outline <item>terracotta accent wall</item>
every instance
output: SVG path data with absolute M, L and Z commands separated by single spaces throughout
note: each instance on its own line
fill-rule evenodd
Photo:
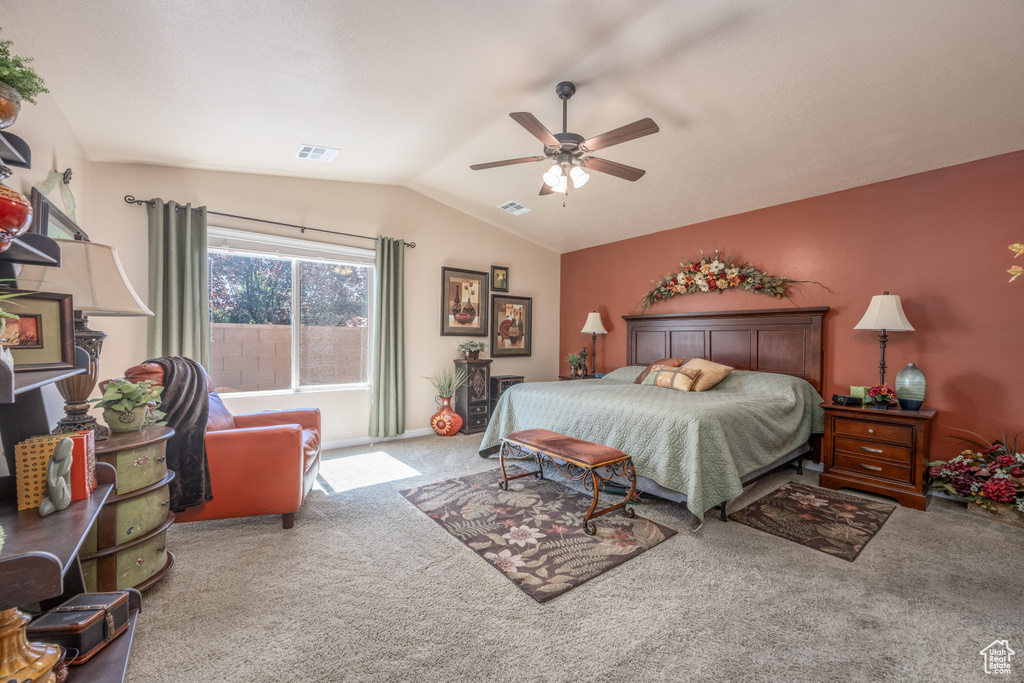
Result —
M 590 344 L 590 336 L 579 333 L 590 310 L 600 310 L 609 334 L 598 338 L 598 371 L 608 371 L 625 363 L 626 344 L 624 315 L 639 312 L 638 303 L 654 281 L 679 268 L 679 261 L 718 250 L 773 274 L 823 283 L 831 292 L 814 285 L 799 286 L 791 302 L 738 291 L 677 296 L 652 307 L 651 313 L 755 309 L 785 306 L 831 306 L 825 321 L 825 397 L 848 392 L 850 385 L 869 385 L 878 382 L 879 333 L 854 329 L 873 295 L 886 291 L 899 295 L 915 332 L 889 334 L 886 383 L 893 385 L 897 370 L 914 361 L 928 377 L 925 407 L 939 410 L 933 430 L 933 455 L 953 455 L 961 446 L 941 436 L 961 427 L 990 436 L 1024 431 L 1024 280 L 1009 284 L 1006 270 L 1016 263 L 1007 245 L 1024 241 L 1024 155 L 1022 151 L 564 254 L 561 261 L 560 372 L 566 372 L 565 354 Z

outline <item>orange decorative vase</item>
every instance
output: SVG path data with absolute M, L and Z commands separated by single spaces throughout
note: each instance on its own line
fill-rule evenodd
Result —
M 11 245 L 13 240 L 25 232 L 30 227 L 32 216 L 32 207 L 29 201 L 19 192 L 0 184 L 0 252 L 6 251 Z M 0 182 L 10 175 L 10 169 L 4 166 L 0 166 Z
M 463 424 L 463 420 L 451 407 L 451 397 L 440 398 L 442 408 L 431 417 L 431 426 L 438 435 L 443 436 L 452 436 L 457 433 Z

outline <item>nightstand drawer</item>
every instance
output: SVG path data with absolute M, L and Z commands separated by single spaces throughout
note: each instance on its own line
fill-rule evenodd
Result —
M 838 456 L 841 451 L 858 457 L 865 457 L 905 464 L 909 466 L 912 462 L 912 448 L 869 441 L 865 441 L 839 436 L 835 436 L 834 441 L 834 450 Z
M 488 403 L 482 403 L 480 404 L 470 404 L 468 411 L 469 416 L 486 415 L 488 408 Z
M 833 457 L 833 469 L 844 470 L 862 475 L 868 475 L 906 483 L 911 483 L 912 468 L 882 461 L 877 461 L 836 452 Z
M 913 444 L 913 428 L 905 426 L 845 419 L 836 417 L 834 421 L 834 433 L 839 434 L 876 439 L 880 439 L 909 444 Z
M 468 428 L 475 428 L 486 427 L 488 420 L 487 416 L 485 415 L 481 417 L 471 417 L 467 422 Z

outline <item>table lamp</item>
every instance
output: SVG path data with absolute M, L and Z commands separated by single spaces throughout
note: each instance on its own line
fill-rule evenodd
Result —
M 152 316 L 153 312 L 142 302 L 127 279 L 115 249 L 109 246 L 86 241 L 55 240 L 61 247 L 61 267 L 24 266 L 17 278 L 24 288 L 47 292 L 71 293 L 73 297 L 75 338 L 75 344 L 90 353 L 90 366 L 88 372 L 70 377 L 56 383 L 59 391 L 65 402 L 65 417 L 58 421 L 53 433 L 58 434 L 94 429 L 97 441 L 107 438 L 107 428 L 100 425 L 89 412 L 90 406 L 88 399 L 96 385 L 98 377 L 98 360 L 106 333 L 88 328 L 88 316 Z
M 607 331 L 603 325 L 600 314 L 595 310 L 589 314 L 581 333 L 592 333 L 592 360 L 591 358 L 592 367 L 591 376 L 594 376 L 596 372 L 596 338 L 597 334 L 607 334 Z
M 899 295 L 891 295 L 887 291 L 880 295 L 873 296 L 866 312 L 854 329 L 880 330 L 879 339 L 881 351 L 881 358 L 879 366 L 880 374 L 879 384 L 885 385 L 885 351 L 887 339 L 887 331 L 915 331 L 907 319 L 902 308 Z

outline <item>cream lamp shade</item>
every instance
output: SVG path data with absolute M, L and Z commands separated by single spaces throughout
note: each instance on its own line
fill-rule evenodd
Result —
M 97 243 L 73 240 L 56 240 L 61 249 L 61 267 L 24 266 L 18 276 L 19 282 L 23 288 L 46 292 L 69 293 L 73 295 L 73 308 L 87 316 L 153 316 L 153 312 L 143 303 L 127 279 L 115 248 Z
M 595 311 L 589 314 L 581 333 L 602 334 L 607 334 L 607 331 L 603 325 L 600 314 Z
M 866 312 L 854 329 L 897 331 L 914 331 L 914 327 L 909 322 L 902 308 L 900 297 L 895 295 L 886 294 L 873 296 Z

